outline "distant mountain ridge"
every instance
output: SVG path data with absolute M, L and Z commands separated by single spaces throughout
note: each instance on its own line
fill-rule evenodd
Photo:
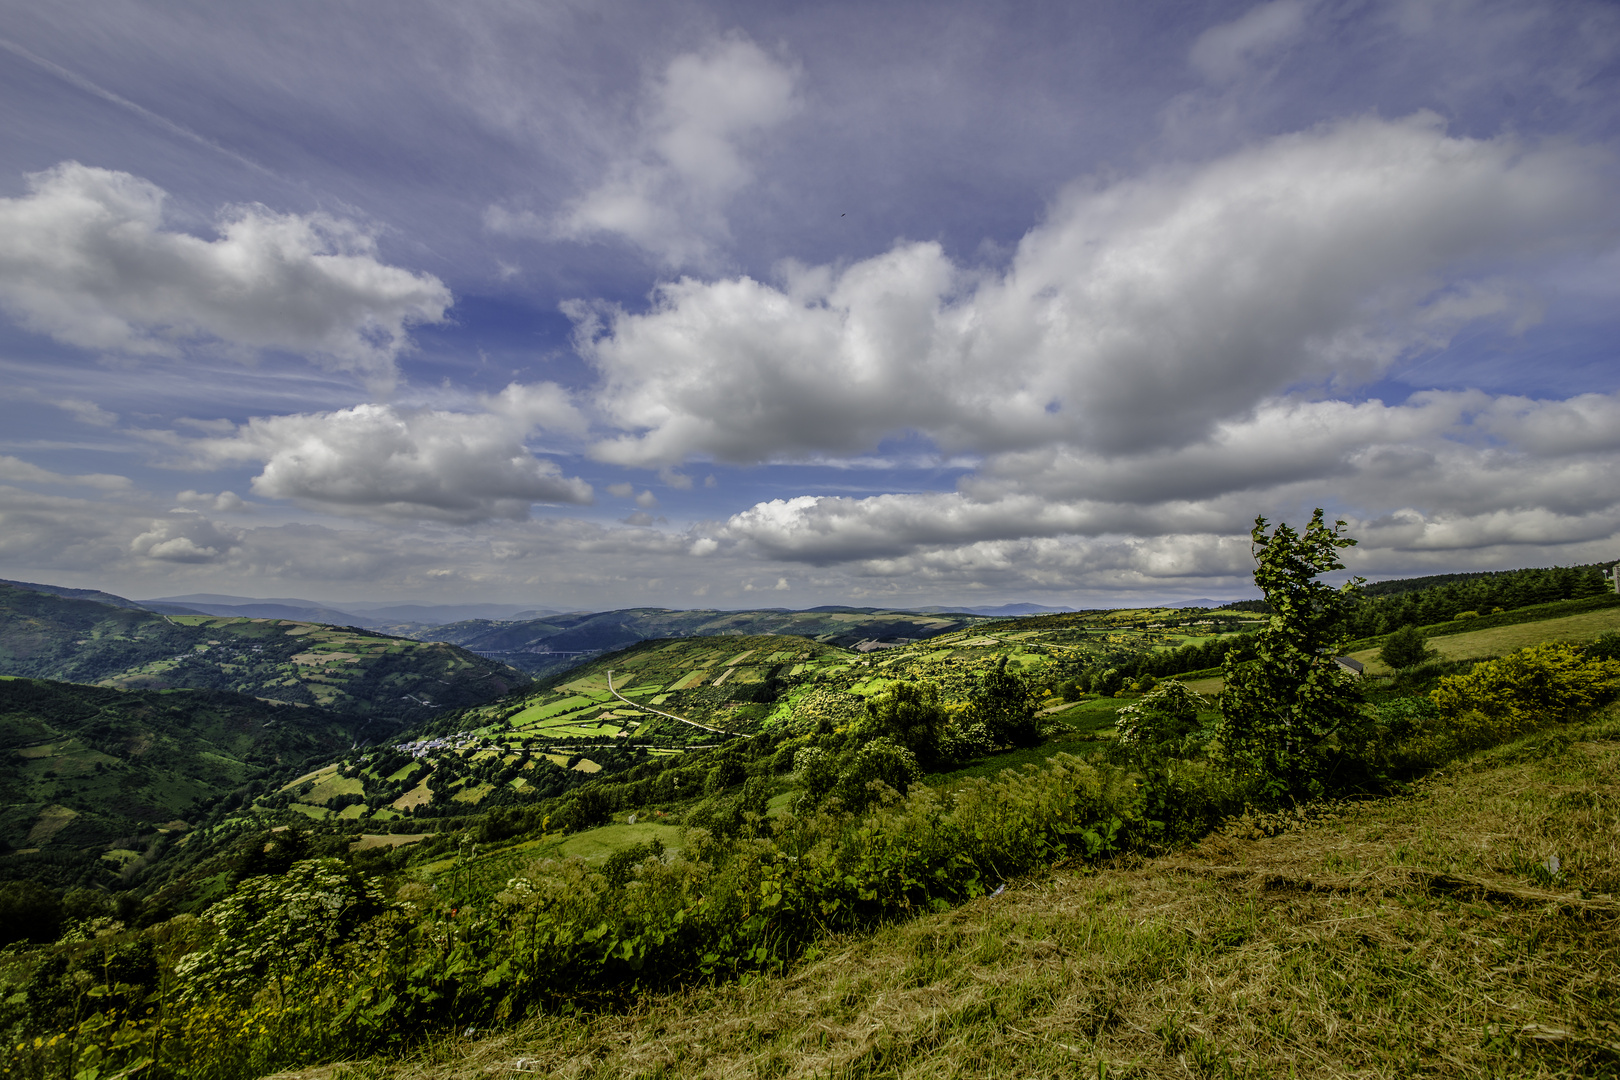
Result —
M 369 628 L 385 628 L 407 624 L 434 626 L 476 619 L 505 620 L 535 618 L 563 613 L 558 610 L 525 605 L 484 603 L 466 604 L 418 604 L 370 601 L 335 604 L 296 598 L 255 598 L 219 594 L 201 593 L 157 598 L 138 602 L 151 610 L 165 611 L 177 607 L 201 613 L 223 616 L 258 618 L 281 618 Z

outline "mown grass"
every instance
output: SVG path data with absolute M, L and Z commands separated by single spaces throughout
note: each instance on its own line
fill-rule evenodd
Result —
M 1611 630 L 1620 630 L 1620 608 L 1610 608 L 1565 617 L 1433 637 L 1427 643 L 1448 660 L 1463 660 L 1502 656 L 1522 648 L 1546 642 L 1586 643 Z M 1353 657 L 1367 663 L 1370 674 L 1390 674 L 1390 669 L 1377 659 L 1378 649 L 1372 648 L 1351 653 Z
M 461 1034 L 433 1042 L 408 1060 L 376 1060 L 320 1070 L 370 1080 L 437 1080 L 518 1071 L 570 1077 L 861 1077 L 1076 1076 L 1207 1077 L 1620 1076 L 1620 774 L 1620 709 L 1612 706 L 1591 723 L 1539 733 L 1456 762 L 1403 796 L 1230 825 L 1189 851 L 1092 870 L 1060 867 L 958 908 L 863 934 L 833 938 L 784 976 L 747 979 L 643 997 L 630 1011 L 534 1018 L 492 1037 Z

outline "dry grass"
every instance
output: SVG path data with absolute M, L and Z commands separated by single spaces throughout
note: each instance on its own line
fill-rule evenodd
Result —
M 1620 711 L 1604 721 L 1498 748 L 1424 782 L 1410 796 L 1336 807 L 1271 837 L 1237 824 L 1190 851 L 1095 871 L 1061 868 L 945 914 L 825 943 L 824 952 L 787 975 L 649 996 L 627 1013 L 537 1018 L 497 1035 L 447 1038 L 407 1061 L 352 1064 L 337 1075 L 423 1080 L 525 1073 L 563 1077 L 1207 1077 L 1620 1076 L 1620 787 Z

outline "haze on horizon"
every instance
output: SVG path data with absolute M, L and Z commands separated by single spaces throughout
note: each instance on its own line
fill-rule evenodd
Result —
M 1372 578 L 1610 560 L 1620 555 L 1620 180 L 1620 9 L 1611 3 L 1454 0 L 1273 0 L 1256 5 L 724 4 L 289 3 L 260 8 L 116 0 L 69 6 L 0 2 L 0 577 L 152 597 L 195 593 L 580 609 L 1041 604 L 1084 607 L 1251 594 L 1247 530 L 1256 513 L 1301 524 L 1316 505 L 1349 522 L 1351 569 Z

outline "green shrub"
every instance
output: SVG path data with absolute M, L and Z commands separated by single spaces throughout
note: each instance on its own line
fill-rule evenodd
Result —
M 1446 721 L 1458 748 L 1470 748 L 1504 740 L 1548 723 L 1566 720 L 1613 699 L 1620 691 L 1620 661 L 1599 658 L 1567 644 L 1551 643 L 1526 648 L 1497 660 L 1479 663 L 1466 675 L 1444 677 L 1430 697 Z
M 887 737 L 878 737 L 864 744 L 848 756 L 831 791 L 832 795 L 840 799 L 846 809 L 859 813 L 876 800 L 884 787 L 904 795 L 922 775 L 916 756 L 910 750 Z
M 1391 668 L 1398 670 L 1411 668 L 1437 655 L 1437 651 L 1430 648 L 1424 635 L 1416 626 L 1407 625 L 1389 635 L 1379 652 L 1379 659 Z
M 1158 684 L 1136 702 L 1116 710 L 1116 722 L 1120 743 L 1124 745 L 1154 745 L 1181 738 L 1190 732 L 1196 721 L 1197 712 L 1208 705 L 1205 699 L 1176 680 L 1168 680 Z

